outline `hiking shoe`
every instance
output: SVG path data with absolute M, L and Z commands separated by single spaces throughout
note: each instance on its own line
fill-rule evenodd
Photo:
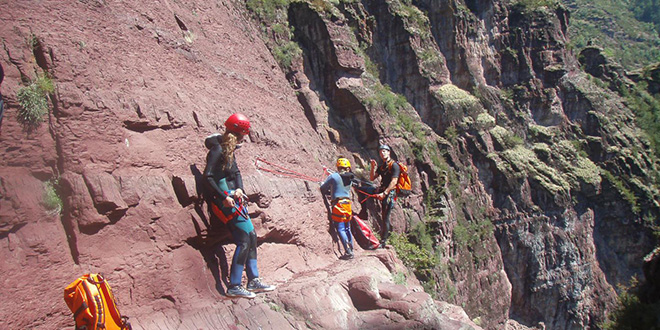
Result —
M 257 296 L 254 293 L 247 290 L 243 287 L 241 285 L 237 285 L 237 286 L 232 287 L 227 290 L 226 294 L 228 297 L 249 298 L 253 298 Z
M 378 248 L 385 249 L 386 247 L 386 242 L 382 242 L 378 247 Z
M 247 286 L 247 290 L 251 292 L 266 292 L 275 290 L 276 288 L 275 286 L 266 284 L 261 282 L 260 278 L 254 278 L 249 282 Z
M 346 253 L 340 257 L 340 259 L 345 260 L 349 260 L 354 258 L 354 254 L 352 253 Z

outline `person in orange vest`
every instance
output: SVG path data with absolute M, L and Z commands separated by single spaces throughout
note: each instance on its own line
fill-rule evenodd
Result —
M 381 200 L 382 218 L 382 222 L 380 242 L 380 248 L 385 248 L 386 242 L 389 237 L 391 229 L 390 219 L 391 211 L 393 208 L 396 195 L 396 188 L 400 172 L 400 168 L 397 162 L 391 158 L 391 148 L 385 144 L 379 145 L 379 154 L 382 161 L 378 165 L 374 159 L 370 160 L 371 169 L 370 170 L 370 180 L 372 181 L 379 177 L 381 177 L 380 186 L 376 191 L 375 198 Z
M 226 130 L 224 134 L 215 134 L 207 138 L 205 142 L 209 149 L 206 166 L 203 175 L 208 188 L 212 195 L 211 209 L 214 216 L 218 217 L 229 229 L 234 239 L 236 246 L 230 271 L 230 284 L 226 292 L 226 296 L 233 297 L 255 298 L 255 292 L 275 291 L 275 286 L 265 284 L 261 281 L 257 267 L 257 237 L 246 207 L 247 197 L 244 191 L 242 177 L 234 156 L 234 152 L 245 136 L 249 134 L 250 123 L 246 116 L 237 113 L 230 116 L 225 123 Z M 241 285 L 243 270 L 247 271 L 248 283 L 246 288 Z M 219 244 L 216 248 L 216 254 L 225 252 Z
M 346 253 L 340 258 L 346 260 L 354 258 L 352 235 L 351 236 L 350 222 L 352 215 L 352 207 L 350 197 L 352 182 L 354 175 L 351 171 L 351 166 L 348 159 L 341 157 L 336 161 L 337 172 L 330 174 L 321 186 L 321 191 L 325 194 L 329 192 L 332 198 L 331 217 Z

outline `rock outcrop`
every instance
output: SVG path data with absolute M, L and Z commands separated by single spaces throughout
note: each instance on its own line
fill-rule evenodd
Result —
M 4 151 L 0 166 L 0 230 L 4 303 L 0 309 L 0 327 L 42 329 L 71 327 L 74 322 L 62 298 L 63 287 L 85 272 L 102 272 L 111 283 L 121 308 L 136 329 L 238 328 L 389 329 L 522 329 L 530 327 L 553 329 L 597 328 L 616 299 L 616 285 L 657 273 L 657 257 L 650 255 L 644 270 L 642 260 L 658 243 L 649 229 L 658 214 L 656 163 L 649 142 L 634 124 L 634 113 L 620 97 L 593 80 L 632 82 L 595 52 L 583 53 L 586 74 L 565 45 L 569 14 L 562 5 L 536 6 L 527 2 L 477 1 L 324 1 L 238 2 L 221 0 L 213 2 L 187 1 L 138 2 L 76 1 L 11 2 L 0 13 L 4 49 L 0 56 L 6 76 L 1 89 L 8 106 L 0 130 Z M 393 146 L 395 156 L 410 165 L 413 195 L 398 200 L 391 222 L 399 240 L 386 250 L 359 251 L 355 260 L 339 260 L 339 247 L 329 229 L 326 206 L 317 184 L 339 154 L 349 158 L 360 176 L 383 141 Z M 236 111 L 248 115 L 253 127 L 248 140 L 236 154 L 250 200 L 248 207 L 259 237 L 259 269 L 263 278 L 279 288 L 252 300 L 230 300 L 223 295 L 233 246 L 225 232 L 211 231 L 200 179 L 205 163 L 204 136 L 223 130 L 224 119 Z M 28 130 L 15 119 L 21 108 L 17 92 L 40 75 L 53 80 L 56 90 L 46 95 L 50 110 L 43 125 Z M 379 209 L 374 201 L 355 198 L 356 211 L 378 232 Z M 284 166 L 309 180 L 295 179 L 261 170 L 265 161 Z M 53 207 L 44 194 L 54 188 L 62 203 Z

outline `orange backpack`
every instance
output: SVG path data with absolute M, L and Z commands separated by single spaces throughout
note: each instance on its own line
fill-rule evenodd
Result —
M 396 188 L 396 192 L 397 196 L 406 196 L 410 195 L 412 187 L 411 179 L 408 174 L 408 168 L 406 164 L 402 162 L 397 162 L 400 168 L 400 173 L 398 179 Z M 391 161 L 388 168 L 390 168 L 395 161 Z
M 85 274 L 74 281 L 64 289 L 64 299 L 70 309 L 74 314 L 76 330 L 97 330 L 101 329 L 112 330 L 117 330 L 132 329 L 131 325 L 127 322 L 128 317 L 122 317 L 116 305 L 110 286 L 100 274 Z

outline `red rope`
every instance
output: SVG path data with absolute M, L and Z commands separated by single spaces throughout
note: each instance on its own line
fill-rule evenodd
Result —
M 314 182 L 322 182 L 322 180 L 300 173 L 294 171 L 273 163 L 267 161 L 262 158 L 257 157 L 255 161 L 255 167 L 259 170 L 271 173 L 304 180 Z M 378 194 L 370 194 L 363 191 L 354 187 L 354 189 L 368 197 L 363 199 L 360 203 L 362 203 L 369 198 L 377 198 Z M 277 169 L 269 169 L 261 166 L 257 163 L 262 162 L 276 168 Z M 327 173 L 333 173 L 333 171 L 326 168 L 323 169 Z
M 304 180 L 314 182 L 321 182 L 322 180 L 300 173 L 294 171 L 286 168 L 282 166 L 269 162 L 261 158 L 257 157 L 255 161 L 255 165 L 258 170 L 262 170 L 267 172 Z M 263 162 L 277 169 L 271 169 L 261 166 L 260 166 L 258 162 Z
M 377 198 L 378 194 L 370 194 L 363 191 L 354 187 L 355 190 L 367 196 L 367 197 L 363 199 L 360 203 L 364 203 L 368 198 Z

